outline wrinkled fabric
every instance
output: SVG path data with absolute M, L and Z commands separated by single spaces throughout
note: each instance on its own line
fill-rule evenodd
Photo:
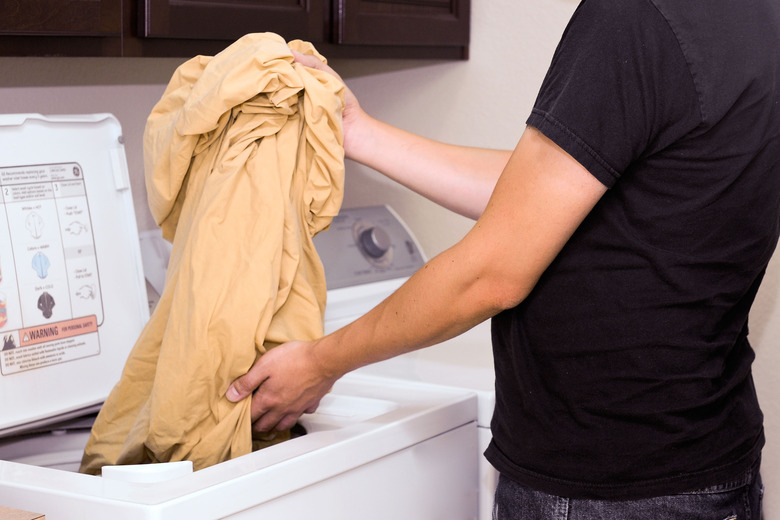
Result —
M 214 57 L 198 56 L 180 65 L 147 122 L 144 138 L 146 181 L 150 209 L 165 237 L 174 244 L 162 297 L 131 353 L 121 377 L 98 416 L 82 460 L 81 472 L 99 474 L 103 465 L 192 460 L 196 470 L 251 452 L 253 448 L 249 399 L 232 404 L 223 396 L 230 382 L 248 371 L 258 356 L 284 341 L 321 337 L 326 290 L 323 268 L 310 239 L 329 225 L 341 206 L 344 175 L 341 119 L 344 86 L 331 75 L 293 63 L 292 49 L 324 59 L 309 42 L 287 42 L 273 33 L 247 35 Z M 254 448 L 286 438 L 256 440 Z

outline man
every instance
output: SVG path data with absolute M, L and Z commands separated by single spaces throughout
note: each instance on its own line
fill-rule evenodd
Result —
M 761 487 L 758 469 L 764 436 L 750 370 L 754 355 L 747 340 L 748 312 L 780 233 L 780 54 L 768 50 L 780 48 L 780 5 L 775 1 L 584 0 L 565 31 L 524 132 L 513 153 L 451 146 L 423 139 L 370 118 L 351 97 L 344 114 L 346 154 L 447 207 L 479 220 L 462 241 L 429 262 L 393 295 L 356 322 L 316 342 L 291 342 L 269 352 L 227 391 L 231 401 L 253 394 L 253 418 L 258 431 L 289 428 L 303 411 L 312 411 L 335 379 L 357 367 L 448 339 L 492 317 L 497 401 L 492 426 L 493 440 L 485 455 L 502 474 L 496 494 L 495 518 L 759 518 Z

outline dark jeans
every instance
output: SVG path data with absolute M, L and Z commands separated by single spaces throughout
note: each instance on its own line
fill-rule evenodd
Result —
M 693 492 L 631 501 L 587 500 L 563 498 L 531 490 L 501 475 L 496 491 L 493 513 L 493 520 L 760 520 L 763 488 L 757 467 L 741 478 L 733 482 Z

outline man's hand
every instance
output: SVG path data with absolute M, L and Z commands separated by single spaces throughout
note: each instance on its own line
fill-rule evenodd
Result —
M 353 92 L 347 87 L 340 75 L 329 66 L 318 58 L 312 55 L 306 55 L 294 50 L 291 51 L 294 57 L 294 62 L 304 66 L 325 72 L 334 76 L 344 84 L 345 100 L 345 105 L 342 115 L 342 120 L 344 135 L 344 146 L 347 156 L 351 155 L 352 142 L 364 131 L 356 129 L 354 132 L 351 128 L 360 126 L 360 120 L 366 115 Z
M 313 342 L 293 341 L 272 349 L 259 358 L 250 370 L 231 384 L 226 393 L 227 399 L 234 402 L 252 396 L 251 415 L 255 430 L 261 432 L 286 430 L 294 425 L 302 413 L 311 413 L 316 410 L 322 397 L 328 392 L 338 377 L 326 373 L 317 361 L 312 350 Z

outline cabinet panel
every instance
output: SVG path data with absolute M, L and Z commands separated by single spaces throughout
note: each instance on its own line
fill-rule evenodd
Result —
M 298 38 L 315 42 L 324 41 L 328 35 L 326 29 L 328 20 L 325 0 L 142 0 L 139 4 L 139 35 L 148 38 L 176 38 L 191 39 L 234 40 L 248 33 L 269 31 L 279 33 L 288 40 Z
M 336 42 L 340 44 L 387 45 L 406 45 L 467 46 L 469 41 L 469 28 L 470 4 L 469 0 L 335 0 L 337 12 L 334 16 L 336 24 Z
M 122 30 L 122 0 L 0 0 L 0 55 L 7 56 L 101 56 L 105 55 L 118 56 L 121 52 Z
M 3 0 L 0 4 L 0 35 L 44 35 L 55 36 L 62 35 L 85 36 L 119 36 L 122 30 L 121 17 L 121 0 Z
M 313 42 L 320 52 L 331 58 L 380 58 L 463 59 L 467 57 L 469 32 L 469 0 L 0 0 L 0 56 L 79 56 L 188 57 L 200 54 L 213 55 L 238 38 L 250 32 L 276 32 L 287 40 L 298 38 Z

